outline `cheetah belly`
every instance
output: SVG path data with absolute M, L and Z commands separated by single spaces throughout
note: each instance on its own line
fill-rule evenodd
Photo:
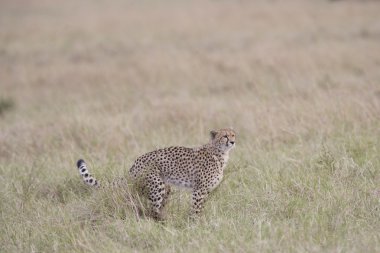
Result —
M 163 156 L 163 159 L 160 161 L 158 161 L 159 167 L 161 168 L 162 176 L 164 182 L 176 186 L 186 188 L 193 188 L 193 178 L 192 173 L 193 169 L 192 162 L 192 156 L 188 154 L 180 154 L 179 157 L 172 157 L 169 155 Z
M 167 178 L 163 180 L 165 181 L 163 182 L 167 183 L 180 187 L 187 188 L 191 188 L 193 187 L 192 183 L 187 180 L 171 178 Z

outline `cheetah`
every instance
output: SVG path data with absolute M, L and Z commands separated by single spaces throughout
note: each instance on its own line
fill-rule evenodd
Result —
M 133 181 L 142 183 L 142 189 L 149 201 L 150 205 L 151 213 L 154 219 L 158 220 L 162 220 L 162 211 L 168 200 L 171 190 L 172 185 L 189 189 L 192 193 L 192 200 L 190 213 L 191 217 L 197 216 L 201 211 L 205 201 L 210 192 L 214 190 L 219 185 L 223 178 L 223 172 L 229 159 L 229 153 L 235 146 L 236 132 L 231 128 L 228 128 L 215 131 L 210 131 L 210 141 L 202 146 L 193 148 L 181 147 L 168 147 L 149 152 L 137 158 L 129 171 L 129 173 Z M 81 159 L 76 163 L 84 182 L 88 185 L 98 187 L 99 183 L 89 172 L 85 162 Z

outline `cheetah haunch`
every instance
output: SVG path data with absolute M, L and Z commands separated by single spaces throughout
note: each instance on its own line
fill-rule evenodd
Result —
M 208 194 L 218 186 L 222 180 L 224 169 L 228 161 L 230 150 L 235 147 L 235 141 L 236 135 L 234 129 L 223 129 L 210 132 L 211 140 L 206 144 L 196 148 L 176 147 L 171 147 L 160 149 L 150 152 L 138 157 L 130 169 L 129 173 L 134 181 L 139 182 L 142 186 L 143 191 L 150 201 L 152 216 L 156 219 L 162 219 L 162 210 L 167 202 L 170 192 L 170 185 L 178 186 L 188 188 L 192 191 L 192 199 L 191 216 L 196 215 L 200 212 Z M 92 186 L 99 186 L 98 181 L 90 175 L 85 162 L 79 159 L 77 166 L 82 177 L 85 183 Z

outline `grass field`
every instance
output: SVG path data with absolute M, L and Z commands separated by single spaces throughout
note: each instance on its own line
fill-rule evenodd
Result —
M 288 1 L 130 1 L 114 0 L 84 1 L 10 0 L 0 2 L 0 252 L 380 252 L 380 1 L 326 1 L 322 0 Z M 173 145 L 196 146 L 208 142 L 209 130 L 232 126 L 238 132 L 237 147 L 233 150 L 222 184 L 210 197 L 199 220 L 194 222 L 188 220 L 189 192 L 175 190 L 167 210 L 167 222 L 159 223 L 136 215 L 130 201 L 125 200 L 128 189 L 89 190 L 80 180 L 75 165 L 77 158 L 85 158 L 100 181 L 108 181 L 125 174 L 136 157 L 154 149 Z

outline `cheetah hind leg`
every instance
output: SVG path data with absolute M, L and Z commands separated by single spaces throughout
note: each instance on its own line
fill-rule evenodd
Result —
M 170 187 L 165 185 L 161 177 L 157 175 L 152 174 L 147 177 L 148 198 L 150 202 L 151 208 L 151 214 L 154 219 L 160 221 L 164 220 L 162 209 L 166 205 L 170 192 Z
M 171 194 L 171 189 L 170 185 L 166 184 L 165 186 L 165 190 L 163 195 L 163 199 L 161 207 L 161 212 L 165 211 L 163 210 L 167 203 L 168 203 L 170 194 Z

